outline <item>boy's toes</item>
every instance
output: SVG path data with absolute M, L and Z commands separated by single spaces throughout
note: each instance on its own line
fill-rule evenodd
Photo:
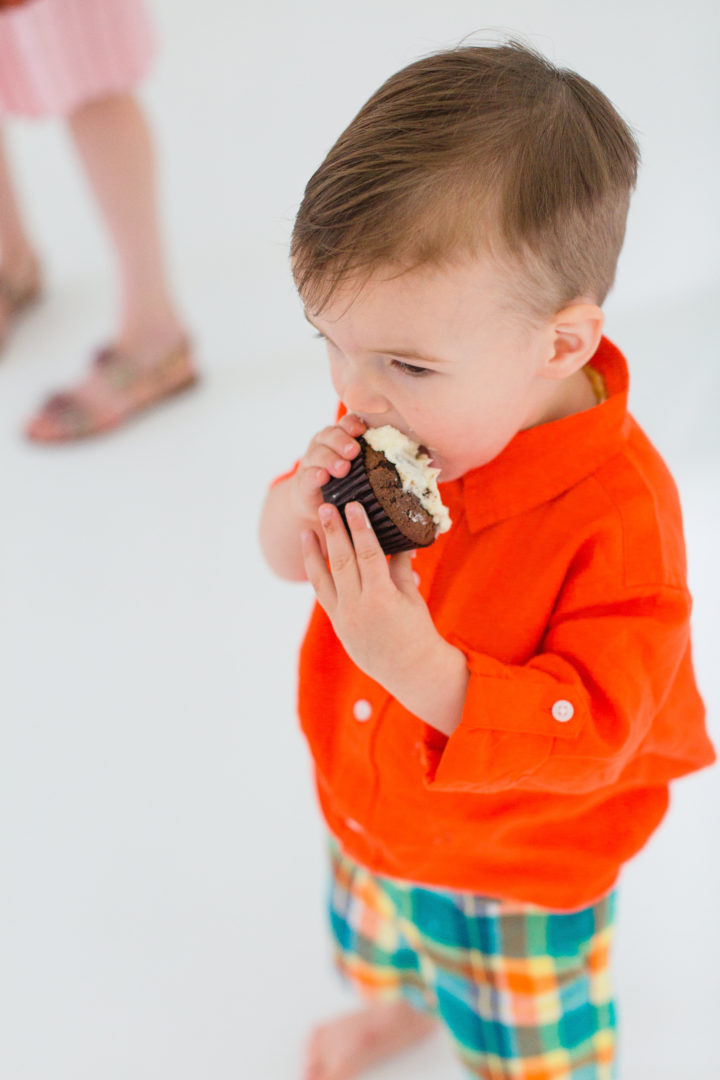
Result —
M 333 1035 L 334 1023 L 317 1025 L 312 1032 L 307 1043 L 305 1069 L 302 1080 L 345 1080 L 350 1074 L 342 1069 L 343 1048 L 335 1046 Z

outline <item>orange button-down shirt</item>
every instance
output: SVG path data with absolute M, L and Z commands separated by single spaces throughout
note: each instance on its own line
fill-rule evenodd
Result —
M 666 812 L 669 781 L 714 761 L 691 664 L 688 595 L 680 508 L 675 486 L 660 456 L 627 411 L 627 369 L 621 353 L 604 338 L 591 364 L 604 377 L 608 399 L 590 410 L 519 433 L 493 461 L 440 488 L 453 520 L 452 529 L 414 559 L 420 588 L 439 632 L 465 653 L 471 678 L 460 725 L 448 738 L 424 723 L 351 662 L 320 606 L 316 606 L 301 650 L 299 696 L 301 723 L 314 759 L 319 800 L 330 829 L 350 855 L 379 874 L 570 910 L 594 900 L 614 885 L 621 864 L 641 848 Z

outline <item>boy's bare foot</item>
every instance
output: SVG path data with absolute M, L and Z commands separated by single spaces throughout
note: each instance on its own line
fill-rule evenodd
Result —
M 435 1029 L 435 1022 L 431 1017 L 419 1012 L 404 1002 L 374 1004 L 356 1012 L 319 1025 L 312 1033 L 308 1044 L 307 1059 L 303 1080 L 348 1080 L 389 1056 L 411 1046 Z

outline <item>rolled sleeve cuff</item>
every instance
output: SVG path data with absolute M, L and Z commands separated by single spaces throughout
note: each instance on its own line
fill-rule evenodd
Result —
M 467 656 L 470 678 L 460 724 L 447 739 L 439 740 L 436 733 L 430 732 L 425 745 L 426 781 L 439 789 L 490 791 L 510 787 L 542 766 L 552 751 L 554 740 L 577 740 L 590 715 L 589 695 L 578 681 L 570 682 L 559 658 L 542 657 L 543 666 L 508 666 L 486 655 L 474 653 L 458 639 L 449 640 Z

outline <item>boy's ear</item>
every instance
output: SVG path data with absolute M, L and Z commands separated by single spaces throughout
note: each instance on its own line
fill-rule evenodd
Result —
M 587 363 L 595 353 L 601 339 L 604 322 L 604 314 L 599 306 L 591 302 L 577 301 L 560 310 L 552 320 L 550 325 L 551 339 L 551 353 L 546 362 L 543 374 L 548 378 L 563 379 L 573 374 Z

